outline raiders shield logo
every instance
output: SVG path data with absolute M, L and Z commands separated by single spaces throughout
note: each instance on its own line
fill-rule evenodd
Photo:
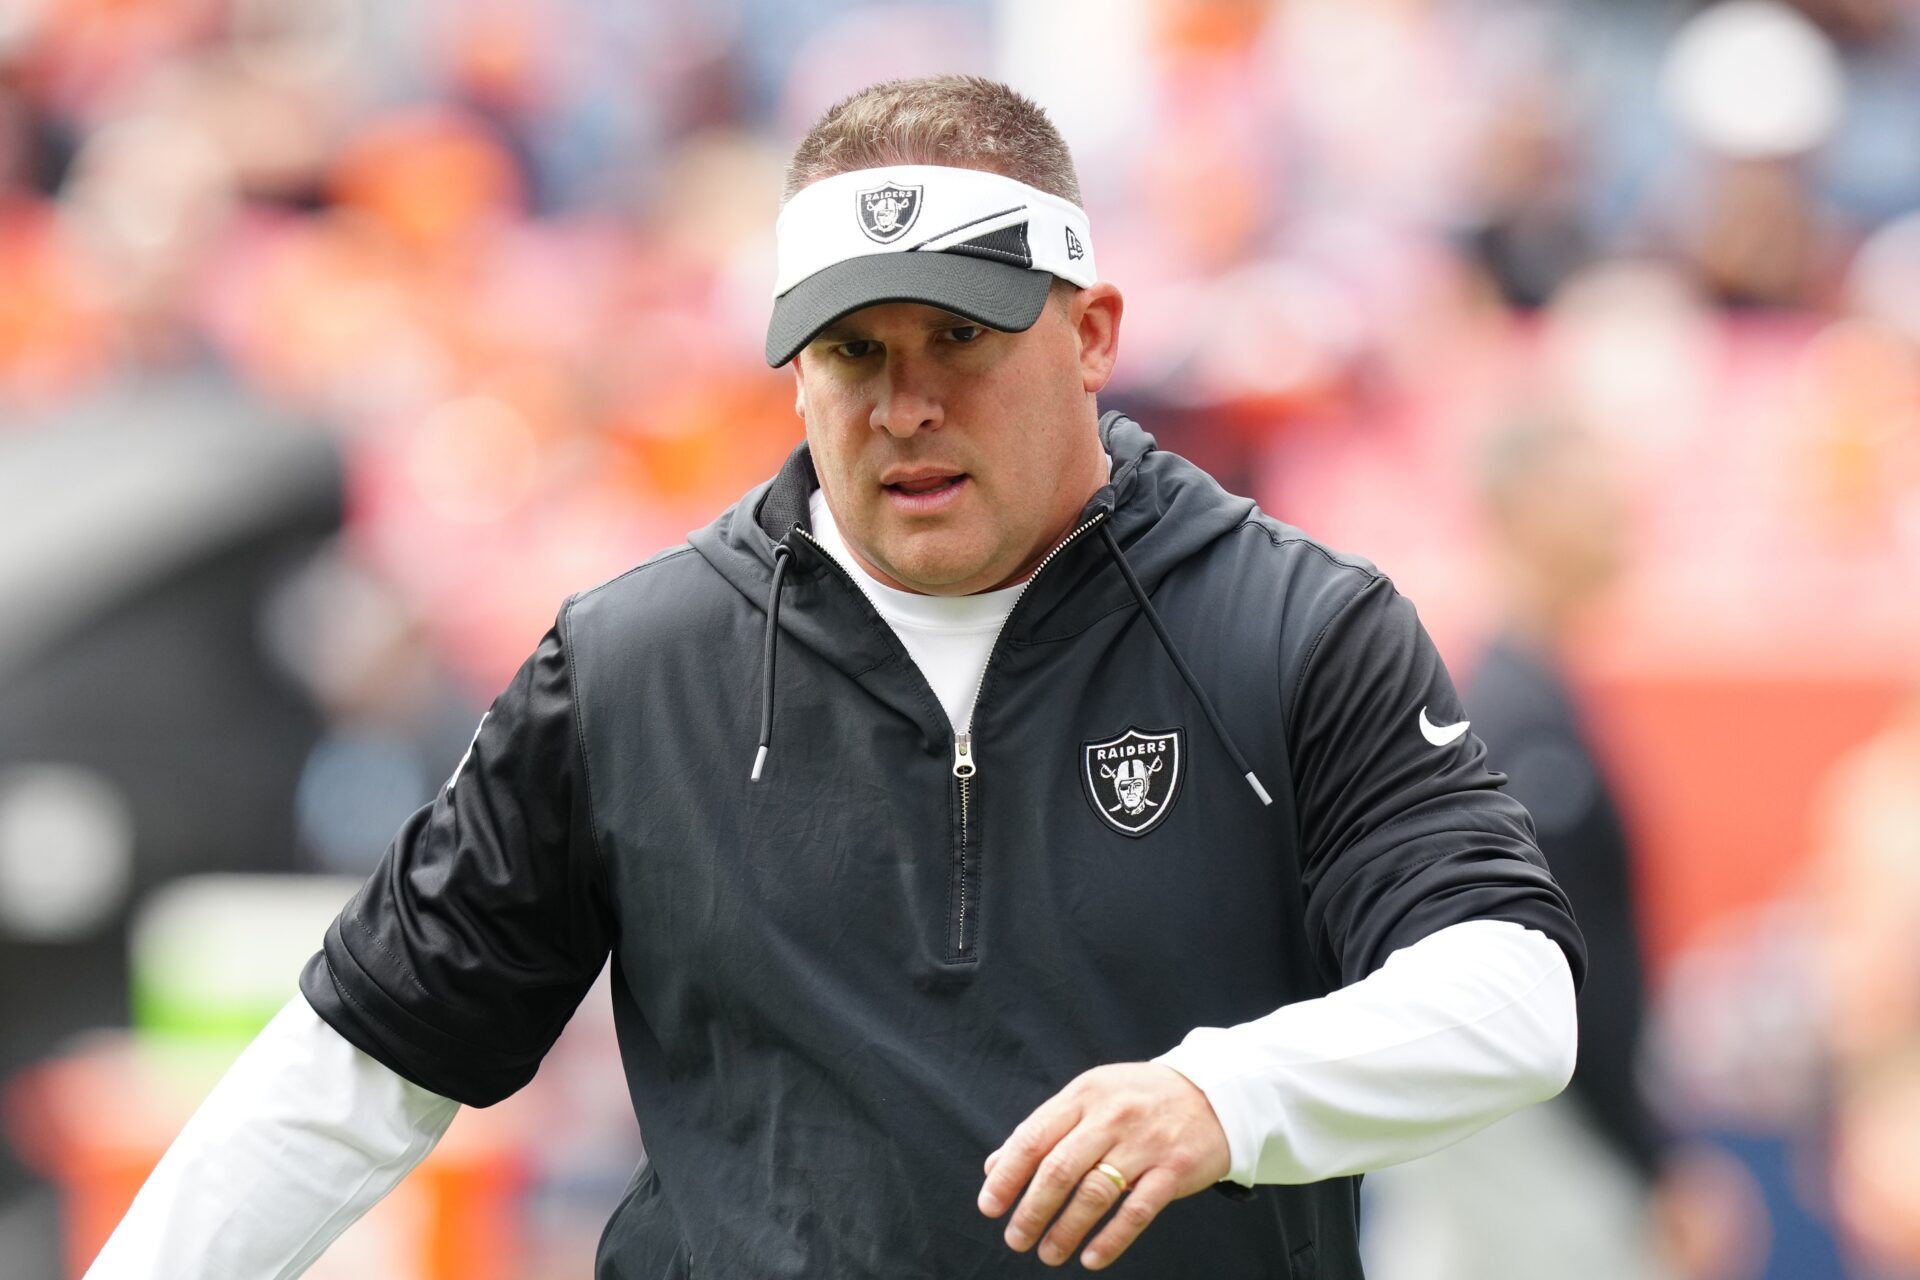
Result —
M 921 206 L 922 186 L 889 185 L 858 192 L 856 197 L 859 226 L 869 238 L 880 243 L 890 243 L 903 235 L 916 222 Z
M 1141 837 L 1158 824 L 1174 804 L 1182 781 L 1183 729 L 1149 732 L 1130 726 L 1125 733 L 1109 740 L 1083 744 L 1082 778 L 1085 794 L 1095 813 L 1112 828 L 1129 837 Z

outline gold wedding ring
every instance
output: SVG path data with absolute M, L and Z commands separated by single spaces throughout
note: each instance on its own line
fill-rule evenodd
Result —
M 1100 1161 L 1094 1166 L 1095 1170 L 1102 1174 L 1112 1181 L 1119 1193 L 1124 1195 L 1129 1189 L 1129 1183 L 1126 1177 L 1113 1165 L 1105 1161 Z

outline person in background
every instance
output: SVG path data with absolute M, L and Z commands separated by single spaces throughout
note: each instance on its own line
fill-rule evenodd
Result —
M 1676 1144 L 1645 1092 L 1638 1069 L 1648 997 L 1635 895 L 1631 835 L 1565 664 L 1565 654 L 1625 565 L 1631 523 L 1620 464 L 1600 436 L 1560 416 L 1534 414 L 1494 432 L 1482 452 L 1477 485 L 1493 550 L 1500 615 L 1493 637 L 1463 689 L 1473 731 L 1488 744 L 1490 763 L 1508 775 L 1508 791 L 1530 811 L 1542 851 L 1574 907 L 1594 965 L 1577 1001 L 1581 1034 L 1575 1073 L 1564 1095 L 1426 1158 L 1373 1177 L 1368 1275 L 1384 1280 L 1645 1280 L 1746 1275 L 1740 1189 L 1728 1161 Z
M 1920 930 L 1920 709 L 1920 693 L 1908 695 L 1883 728 L 1836 762 L 1821 789 L 1814 819 L 1815 851 L 1811 885 L 1817 932 L 1828 1072 L 1831 1078 L 1829 1177 L 1835 1217 L 1863 1275 L 1879 1280 L 1920 1275 L 1920 950 L 1913 941 Z

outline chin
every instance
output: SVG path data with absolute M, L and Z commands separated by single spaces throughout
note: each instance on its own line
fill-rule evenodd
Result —
M 964 569 L 938 568 L 921 568 L 903 565 L 893 576 L 903 585 L 912 590 L 927 594 L 960 594 L 980 589 L 970 584 L 977 572 Z
M 963 589 L 968 591 L 982 589 L 977 586 L 968 586 L 988 568 L 977 556 L 908 553 L 891 561 L 890 575 L 904 586 L 929 594 L 951 594 Z

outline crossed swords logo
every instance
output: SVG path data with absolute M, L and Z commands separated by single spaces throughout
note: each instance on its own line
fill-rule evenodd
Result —
M 1136 760 L 1124 761 L 1118 771 L 1108 765 L 1101 765 L 1101 775 L 1112 781 L 1119 801 L 1116 805 L 1107 807 L 1106 812 L 1113 813 L 1123 810 L 1135 817 L 1150 808 L 1158 808 L 1158 802 L 1148 799 L 1146 794 L 1151 776 L 1158 773 L 1164 767 L 1164 760 L 1155 758 L 1150 768 Z
M 858 193 L 859 222 L 863 233 L 876 242 L 884 244 L 897 240 L 916 222 L 920 212 L 922 187 L 890 185 L 864 190 Z

